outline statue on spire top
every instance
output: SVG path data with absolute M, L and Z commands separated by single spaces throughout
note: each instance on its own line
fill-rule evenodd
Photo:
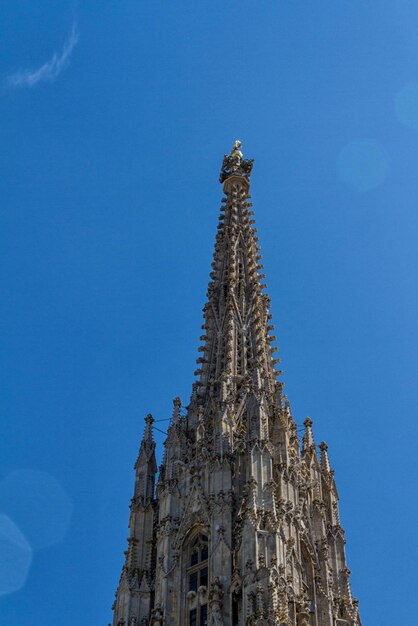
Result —
M 242 142 L 239 140 L 237 140 L 235 141 L 230 153 L 230 156 L 239 158 L 240 160 L 243 156 L 243 153 L 241 152 Z
M 249 181 L 253 165 L 253 159 L 243 159 L 243 154 L 241 150 L 242 144 L 241 140 L 236 140 L 229 155 L 224 155 L 220 176 L 220 182 L 223 183 L 232 176 L 239 176 L 244 178 Z

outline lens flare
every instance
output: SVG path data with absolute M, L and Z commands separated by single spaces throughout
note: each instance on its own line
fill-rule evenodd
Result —
M 380 143 L 374 140 L 368 139 L 359 139 L 350 142 L 342 149 L 337 159 L 337 170 L 339 179 L 348 186 L 360 191 L 367 191 L 377 187 L 384 182 L 389 169 L 390 161 L 388 154 Z
M 0 595 L 9 594 L 18 590 L 23 587 L 31 565 L 32 557 L 32 550 L 30 545 L 21 531 L 15 523 L 6 515 L 0 513 Z
M 21 469 L 13 472 L 0 482 L 0 511 L 8 515 L 17 523 L 29 542 L 33 549 L 42 548 L 56 543 L 62 540 L 66 533 L 70 523 L 72 511 L 72 503 L 66 492 L 57 480 L 47 472 Z

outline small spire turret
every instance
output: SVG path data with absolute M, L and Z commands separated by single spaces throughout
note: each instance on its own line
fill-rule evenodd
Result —
M 153 416 L 149 412 L 144 419 L 145 425 L 144 431 L 140 446 L 137 460 L 135 466 L 136 469 L 140 463 L 146 464 L 150 461 L 153 456 L 155 460 L 155 449 L 156 445 L 153 436 L 153 424 L 154 420 Z
M 321 453 L 320 463 L 322 469 L 326 474 L 330 474 L 331 468 L 328 455 L 328 446 L 325 441 L 321 442 L 319 446 Z
M 125 559 L 114 605 L 114 618 L 113 625 L 137 623 L 133 620 L 142 610 L 149 615 L 151 604 L 151 594 L 148 584 L 154 564 L 152 563 L 153 555 L 152 545 L 153 539 L 155 480 L 157 469 L 155 450 L 156 446 L 153 435 L 153 425 L 154 419 L 151 414 L 147 414 L 144 420 L 145 426 L 135 466 L 135 478 L 134 495 L 131 502 L 129 524 L 130 534 L 128 540 L 128 548 L 125 554 Z
M 308 416 L 304 421 L 305 432 L 303 437 L 302 450 L 303 453 L 315 451 L 315 445 L 312 428 L 313 422 Z
M 144 434 L 142 442 L 146 448 L 150 448 L 154 442 L 153 439 L 153 426 L 154 419 L 151 413 L 147 414 L 144 421 L 145 421 L 145 427 Z
M 176 424 L 179 422 L 181 415 L 180 411 L 182 403 L 180 397 L 176 397 L 173 401 L 173 409 L 172 420 L 172 424 Z
M 154 497 L 155 476 L 157 468 L 155 454 L 156 445 L 153 436 L 153 426 L 154 419 L 151 414 L 147 414 L 145 418 L 145 427 L 139 450 L 138 458 L 135 464 L 136 478 L 135 495 L 140 496 L 146 499 Z

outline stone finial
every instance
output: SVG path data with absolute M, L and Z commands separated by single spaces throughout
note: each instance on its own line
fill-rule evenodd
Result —
M 145 423 L 145 428 L 144 432 L 143 441 L 147 443 L 152 443 L 153 439 L 153 429 L 152 425 L 154 421 L 154 419 L 151 413 L 148 413 L 144 419 Z
M 313 422 L 308 416 L 304 421 L 305 431 L 302 442 L 302 452 L 315 451 L 315 445 L 312 428 Z
M 182 405 L 181 398 L 176 396 L 173 400 L 173 406 L 172 423 L 175 424 L 179 422 L 181 416 L 180 411 Z
M 321 453 L 320 463 L 323 470 L 328 473 L 331 471 L 328 454 L 328 446 L 325 441 L 321 442 L 319 446 Z
M 140 459 L 141 451 L 145 452 L 147 458 L 149 459 L 155 449 L 155 444 L 153 436 L 153 425 L 154 419 L 153 417 L 149 412 L 144 419 L 145 423 L 144 431 L 140 446 L 139 455 L 136 464 L 137 465 Z

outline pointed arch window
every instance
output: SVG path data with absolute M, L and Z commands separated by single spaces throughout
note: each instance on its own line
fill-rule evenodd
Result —
M 188 557 L 187 580 L 188 597 L 191 599 L 188 626 L 207 626 L 208 622 L 207 597 L 207 592 L 209 575 L 208 568 L 208 536 L 203 534 L 198 534 L 191 542 L 189 546 Z

